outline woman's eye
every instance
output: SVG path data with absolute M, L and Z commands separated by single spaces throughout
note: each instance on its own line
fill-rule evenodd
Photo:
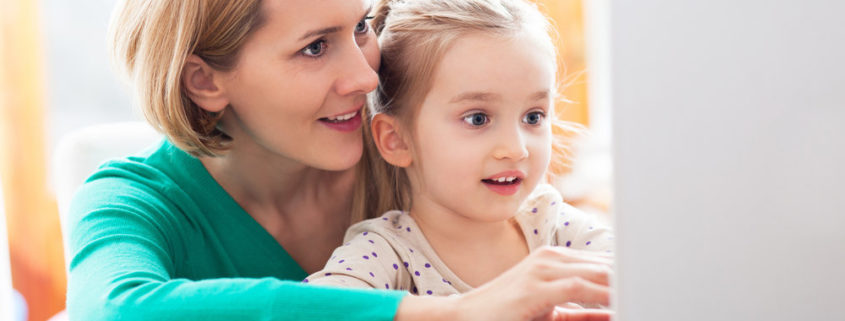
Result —
M 301 53 L 307 56 L 312 57 L 317 57 L 322 56 L 327 46 L 326 40 L 321 39 L 311 43 L 301 50 Z
M 367 18 L 365 18 L 358 22 L 358 23 L 355 28 L 355 32 L 359 34 L 363 34 L 368 32 L 370 28 L 368 23 L 367 22 Z
M 472 126 L 477 127 L 483 126 L 489 122 L 489 118 L 486 114 L 482 113 L 473 113 L 473 114 L 465 116 L 463 119 L 463 121 Z
M 523 122 L 524 122 L 531 125 L 536 125 L 540 123 L 543 119 L 545 117 L 544 113 L 540 112 L 531 112 L 527 114 L 526 114 L 523 120 Z

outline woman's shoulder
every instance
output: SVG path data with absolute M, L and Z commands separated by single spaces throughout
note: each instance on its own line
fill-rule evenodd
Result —
M 189 155 L 178 155 L 181 151 L 167 141 L 163 141 L 149 149 L 134 155 L 107 160 L 77 189 L 69 209 L 70 220 L 75 221 L 90 213 L 106 210 L 128 213 L 137 213 L 145 216 L 172 214 L 174 208 L 189 201 L 190 197 L 186 190 L 191 189 L 189 163 Z

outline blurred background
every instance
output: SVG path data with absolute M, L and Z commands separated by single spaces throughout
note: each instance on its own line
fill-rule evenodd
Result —
M 66 134 L 91 125 L 144 119 L 133 106 L 128 87 L 111 71 L 106 40 L 106 29 L 115 0 L 0 0 L 0 176 L 2 180 L 0 213 L 5 212 L 11 273 L 11 284 L 19 295 L 11 299 L 18 308 L 15 320 L 48 320 L 65 308 L 66 278 L 60 226 L 54 189 L 51 183 L 51 164 L 57 144 Z M 607 217 L 610 199 L 609 115 L 605 102 L 588 99 L 595 96 L 587 82 L 599 81 L 601 64 L 584 58 L 603 46 L 601 22 L 589 19 L 604 1 L 558 0 L 536 0 L 558 27 L 562 92 L 567 101 L 558 104 L 557 109 L 561 118 L 591 127 L 592 135 L 578 143 L 577 162 L 562 171 L 564 175 L 558 185 L 571 203 Z M 4 259 L 0 257 L 0 278 L 8 278 L 8 271 L 2 268 Z

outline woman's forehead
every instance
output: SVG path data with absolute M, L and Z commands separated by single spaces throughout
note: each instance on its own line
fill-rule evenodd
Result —
M 265 0 L 262 4 L 262 14 L 265 20 L 265 28 L 276 34 L 276 37 L 287 38 L 298 40 L 318 31 L 334 28 L 352 28 L 363 16 L 367 14 L 372 5 L 372 0 Z

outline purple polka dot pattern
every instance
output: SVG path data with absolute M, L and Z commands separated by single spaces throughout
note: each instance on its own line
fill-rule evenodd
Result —
M 416 252 L 415 249 L 426 248 L 426 243 L 416 243 L 421 232 L 412 230 L 413 221 L 394 212 L 381 218 L 385 222 L 373 221 L 379 229 L 358 229 L 353 238 L 344 244 L 352 247 L 340 249 L 333 254 L 325 271 L 318 272 L 317 277 L 303 279 L 303 283 L 325 284 L 323 280 L 316 280 L 325 276 L 330 284 L 343 285 L 347 279 L 336 277 L 340 275 L 358 278 L 380 288 L 383 283 L 385 289 L 406 290 L 415 295 L 448 295 L 456 290 L 452 282 L 448 280 L 430 263 L 433 258 L 427 257 L 427 251 Z M 557 206 L 559 198 L 548 197 L 547 192 L 542 198 L 528 203 L 534 205 L 523 208 L 518 223 L 521 229 L 536 236 L 525 238 L 532 250 L 535 246 L 552 244 L 612 253 L 606 245 L 613 235 L 605 234 L 601 226 L 590 226 L 590 220 L 583 218 L 579 211 Z M 390 236 L 375 242 L 375 237 L 385 233 Z M 588 230 L 592 230 L 587 235 L 576 233 Z M 441 278 L 441 282 L 436 282 L 436 278 Z M 544 231 L 541 237 L 539 231 Z

